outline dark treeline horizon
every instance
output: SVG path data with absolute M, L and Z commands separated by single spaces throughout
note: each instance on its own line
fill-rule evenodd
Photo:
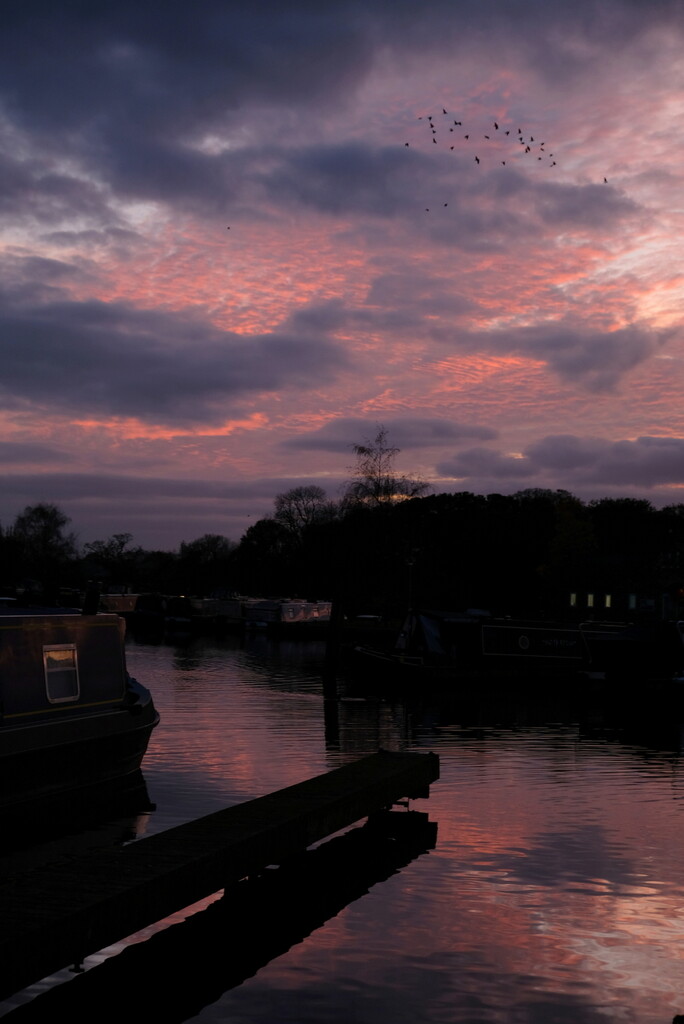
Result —
M 332 503 L 319 487 L 302 487 L 275 497 L 274 513 L 251 525 L 238 543 L 218 534 L 206 534 L 172 552 L 136 548 L 131 535 L 123 532 L 78 548 L 76 537 L 68 532 L 69 518 L 54 504 L 29 505 L 0 536 L 3 592 L 57 601 L 60 590 L 80 590 L 95 580 L 103 590 L 208 596 L 219 593 L 338 600 L 347 614 L 399 615 L 411 605 L 458 610 L 477 607 L 496 614 L 557 616 L 572 613 L 586 618 L 679 617 L 684 591 L 684 503 L 657 509 L 647 500 L 628 497 L 584 501 L 563 490 L 526 489 L 510 495 L 458 492 L 411 496 L 407 493 L 361 493 Z

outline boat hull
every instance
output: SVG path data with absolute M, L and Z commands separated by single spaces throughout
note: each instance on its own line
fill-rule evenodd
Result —
M 28 803 L 121 780 L 139 771 L 152 733 L 159 720 L 150 692 L 129 676 L 125 665 L 123 620 L 114 615 L 84 616 L 72 613 L 26 611 L 0 617 L 0 694 L 2 699 L 0 721 L 0 810 L 16 809 Z
M 46 725 L 5 730 L 0 736 L 0 808 L 15 808 L 25 803 L 78 790 L 98 787 L 124 778 L 140 770 L 153 728 L 158 724 L 159 716 L 151 701 L 134 716 L 130 711 L 109 712 Z

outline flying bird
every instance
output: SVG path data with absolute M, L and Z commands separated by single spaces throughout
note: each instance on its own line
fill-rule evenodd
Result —
M 495 120 L 490 123 L 495 131 L 500 133 L 497 137 L 501 140 L 510 136 L 517 140 L 523 148 L 525 154 L 531 153 L 536 146 L 537 151 L 537 159 L 540 163 L 545 156 L 549 156 L 548 165 L 552 167 L 557 166 L 552 153 L 547 153 L 545 149 L 545 141 L 535 141 L 536 136 L 524 134 L 522 127 L 518 127 L 517 132 L 513 128 L 504 129 L 500 122 Z M 440 145 L 443 141 L 444 137 L 437 131 L 433 115 L 419 115 L 418 120 L 426 119 L 430 127 L 433 145 Z M 451 133 L 455 132 L 455 127 L 463 125 L 463 121 L 455 119 L 445 106 L 441 106 L 442 115 L 452 117 L 452 126 L 448 129 Z M 510 161 L 502 146 L 499 155 L 500 166 L 506 167 Z M 473 130 L 478 131 L 477 127 L 467 125 L 470 131 L 462 136 L 465 141 L 469 141 L 472 136 L 475 140 L 478 136 L 473 134 Z M 442 148 L 452 151 L 459 149 L 458 144 L 448 144 Z M 481 136 L 485 141 L 491 141 L 493 137 L 491 131 Z M 481 165 L 481 159 L 478 155 L 474 155 L 474 161 L 477 165 Z M 409 147 L 410 143 L 406 140 L 405 147 Z M 608 183 L 607 178 L 603 177 L 604 183 Z M 430 212 L 431 208 L 427 207 L 425 212 Z M 443 203 L 443 207 L 447 207 L 448 203 Z

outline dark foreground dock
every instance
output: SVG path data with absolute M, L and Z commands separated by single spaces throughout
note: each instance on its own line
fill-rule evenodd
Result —
M 428 797 L 430 784 L 440 776 L 437 755 L 380 752 L 318 777 L 97 856 L 72 858 L 0 881 L 0 914 L 4 923 L 0 940 L 0 1000 L 57 970 L 84 960 L 87 956 L 194 903 L 236 881 L 283 862 L 338 831 L 405 798 Z
M 287 860 L 285 864 L 224 887 L 222 898 L 153 934 L 143 942 L 128 944 L 120 953 L 21 1004 L 2 1018 L 9 1024 L 43 1024 L 47 1021 L 96 1021 L 100 1024 L 133 1020 L 183 1024 L 293 947 L 376 886 L 436 847 L 437 824 L 421 811 L 392 810 L 374 814 L 363 823 Z

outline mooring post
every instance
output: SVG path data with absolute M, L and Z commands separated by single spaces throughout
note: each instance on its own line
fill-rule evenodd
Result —
M 337 700 L 337 668 L 339 653 L 340 634 L 342 618 L 340 596 L 336 596 L 332 599 L 323 670 L 323 676 L 324 698 Z

